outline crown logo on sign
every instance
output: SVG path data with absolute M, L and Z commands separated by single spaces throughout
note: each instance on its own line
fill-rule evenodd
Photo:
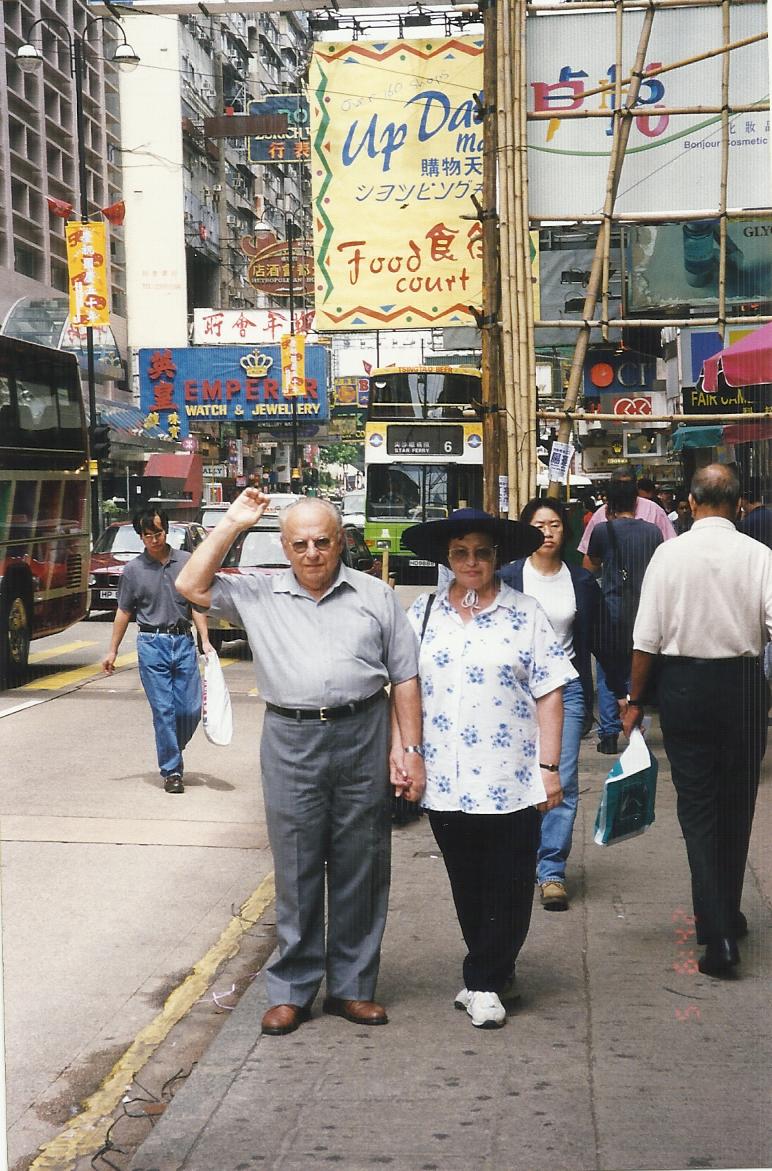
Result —
M 260 378 L 265 377 L 273 364 L 273 358 L 255 349 L 250 353 L 240 359 L 240 364 L 249 378 Z

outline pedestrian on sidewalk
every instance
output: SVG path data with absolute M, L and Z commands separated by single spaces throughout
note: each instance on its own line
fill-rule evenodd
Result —
M 741 507 L 741 518 L 737 523 L 738 530 L 746 535 L 764 543 L 767 547 L 772 549 L 772 508 L 764 504 L 761 482 L 759 477 L 749 477 L 741 493 L 740 503 Z
M 635 626 L 630 698 L 621 705 L 624 730 L 627 736 L 643 716 L 642 698 L 658 655 L 660 725 L 677 795 L 677 811 L 688 854 L 697 939 L 706 948 L 698 963 L 700 972 L 719 978 L 734 976 L 740 959 L 737 941 L 747 933 L 747 923 L 741 911 L 742 888 L 762 759 L 766 750 L 768 694 L 760 657 L 772 634 L 772 550 L 735 529 L 740 487 L 733 469 L 714 463 L 699 470 L 692 479 L 690 499 L 694 522 L 690 531 L 657 549 L 646 572 Z
M 625 466 L 613 471 L 607 490 L 606 519 L 594 527 L 589 539 L 583 567 L 599 577 L 602 596 L 601 619 L 601 638 L 610 657 L 622 658 L 624 680 L 628 681 L 632 652 L 632 634 L 644 572 L 654 550 L 663 540 L 661 526 L 639 518 L 640 501 L 656 507 L 673 535 L 672 526 L 657 505 L 637 495 L 637 482 L 633 467 Z M 626 686 L 615 689 L 614 682 L 607 679 L 603 661 L 598 660 L 597 671 L 599 725 L 597 751 L 609 755 L 617 755 L 619 734 L 622 729 L 617 700 L 625 694 Z
M 113 674 L 119 648 L 133 616 L 138 624 L 137 649 L 139 673 L 152 712 L 158 764 L 165 791 L 171 794 L 184 794 L 184 771 L 183 752 L 200 721 L 202 700 L 201 681 L 191 621 L 199 634 L 204 655 L 211 650 L 205 616 L 191 612 L 191 607 L 175 588 L 176 579 L 191 554 L 171 547 L 168 542 L 169 517 L 165 510 L 149 506 L 135 515 L 132 525 L 144 544 L 143 553 L 125 565 L 121 575 L 110 647 L 102 663 L 105 673 Z
M 563 793 L 561 802 L 542 815 L 536 874 L 542 905 L 548 911 L 568 910 L 569 901 L 566 885 L 566 865 L 571 846 L 579 794 L 579 755 L 583 730 L 592 719 L 594 692 L 590 651 L 599 652 L 597 645 L 600 593 L 596 580 L 587 569 L 564 562 L 564 551 L 571 535 L 568 511 L 559 500 L 537 498 L 528 502 L 521 513 L 520 520 L 542 532 L 543 542 L 529 557 L 519 559 L 501 569 L 498 576 L 514 589 L 536 598 L 544 611 L 566 656 L 578 672 L 578 678 L 567 683 L 563 690 L 563 727 L 560 754 L 560 777 Z M 605 666 L 616 691 L 623 695 L 626 688 L 625 665 L 604 659 Z
M 468 951 L 463 964 L 464 985 L 454 1000 L 457 1008 L 466 1010 L 476 1028 L 499 1028 L 506 1022 L 504 1001 L 511 995 L 516 961 L 530 925 L 541 810 L 553 809 L 561 800 L 560 753 L 563 716 L 562 688 L 578 677 L 539 604 L 496 578 L 497 557 L 506 562 L 532 551 L 542 542 L 539 532 L 531 526 L 495 518 L 477 509 L 460 509 L 445 519 L 414 526 L 403 533 L 403 543 L 420 557 L 449 565 L 455 577 L 438 589 L 424 629 L 430 595 L 420 595 L 408 613 L 419 647 L 427 785 L 424 804 L 447 870 L 459 922 Z M 399 777 L 407 762 L 398 728 L 393 730 L 392 775 Z
M 258 489 L 246 488 L 194 552 L 177 585 L 192 603 L 245 630 L 252 650 L 259 690 L 266 702 L 260 758 L 268 834 L 274 860 L 279 957 L 266 969 L 270 1006 L 262 1020 L 263 1034 L 288 1035 L 310 1017 L 311 1005 L 326 975 L 324 1011 L 362 1025 L 387 1024 L 386 1011 L 374 1001 L 390 881 L 391 821 L 388 756 L 389 708 L 384 687 L 390 683 L 392 703 L 406 749 L 404 772 L 395 787 L 398 794 L 418 802 L 425 787 L 415 639 L 394 592 L 381 581 L 342 565 L 343 536 L 340 512 L 325 499 L 305 498 L 280 511 L 283 549 L 291 567 L 277 575 L 234 576 L 216 573 L 236 536 L 257 523 L 271 501 Z M 327 929 L 325 941 L 325 881 L 327 897 Z

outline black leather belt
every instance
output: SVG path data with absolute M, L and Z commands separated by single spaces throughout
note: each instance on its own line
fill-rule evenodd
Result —
M 317 709 L 295 708 L 286 708 L 267 702 L 266 706 L 267 710 L 284 717 L 299 721 L 315 720 L 324 722 L 344 718 L 365 710 L 372 706 L 384 697 L 384 692 L 381 688 L 378 692 L 365 699 L 351 702 L 344 705 Z
M 155 626 L 143 624 L 138 624 L 139 631 L 143 633 L 158 634 L 185 635 L 191 635 L 191 626 L 183 622 L 179 622 L 171 625 L 165 625 Z

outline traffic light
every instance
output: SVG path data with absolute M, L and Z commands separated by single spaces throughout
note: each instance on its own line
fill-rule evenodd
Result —
M 108 425 L 102 424 L 96 424 L 93 428 L 91 439 L 91 458 L 100 461 L 104 461 L 108 459 L 110 454 L 110 429 Z

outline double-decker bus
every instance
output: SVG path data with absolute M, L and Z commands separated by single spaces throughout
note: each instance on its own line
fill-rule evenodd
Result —
M 388 547 L 390 569 L 399 582 L 432 581 L 435 568 L 401 547 L 403 529 L 421 521 L 442 518 L 458 507 L 483 507 L 483 445 L 480 371 L 472 367 L 438 366 L 406 366 L 377 369 L 370 373 L 368 412 L 365 433 L 365 538 L 372 551 Z
M 84 617 L 88 607 L 88 583 L 90 528 L 88 440 L 77 357 L 72 354 L 0 335 L 0 687 L 20 681 L 27 670 L 30 640 L 60 631 Z

